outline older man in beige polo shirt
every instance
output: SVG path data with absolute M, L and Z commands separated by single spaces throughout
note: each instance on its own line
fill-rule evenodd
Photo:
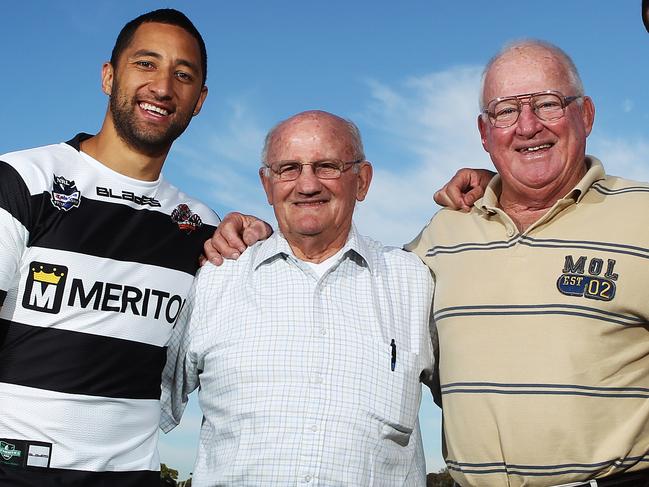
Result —
M 649 217 L 636 209 L 649 207 L 649 186 L 606 175 L 601 162 L 585 154 L 586 140 L 594 123 L 594 102 L 585 95 L 578 72 L 569 57 L 555 46 L 535 41 L 512 44 L 493 59 L 485 69 L 478 124 L 483 145 L 499 173 L 468 213 L 441 210 L 409 247 L 423 259 L 436 276 L 434 314 L 439 336 L 441 381 L 447 465 L 460 485 L 495 486 L 611 485 L 646 486 L 649 478 L 649 302 L 646 291 L 649 286 Z

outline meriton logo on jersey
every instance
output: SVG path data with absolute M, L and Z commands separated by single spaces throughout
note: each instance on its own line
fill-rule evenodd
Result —
M 127 313 L 137 316 L 150 316 L 157 320 L 163 318 L 170 324 L 174 323 L 183 305 L 183 298 L 164 291 L 146 288 L 142 289 L 132 286 L 115 283 L 98 281 L 87 283 L 77 278 L 72 278 L 66 295 L 66 283 L 68 279 L 68 267 L 35 261 L 30 264 L 30 271 L 26 281 L 22 304 L 24 308 L 47 313 L 59 313 L 63 303 L 70 307 L 90 308 L 100 311 Z

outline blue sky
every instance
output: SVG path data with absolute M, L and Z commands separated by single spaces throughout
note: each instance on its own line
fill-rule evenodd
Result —
M 436 209 L 430 195 L 462 165 L 492 167 L 480 145 L 476 127 L 478 85 L 482 66 L 506 41 L 533 37 L 556 43 L 573 57 L 597 110 L 595 128 L 589 139 L 588 152 L 601 158 L 609 173 L 649 181 L 649 101 L 647 96 L 649 40 L 640 19 L 640 0 L 598 2 L 582 0 L 510 1 L 361 0 L 299 1 L 295 0 L 207 1 L 57 1 L 34 0 L 4 4 L 0 54 L 5 63 L 0 80 L 0 153 L 65 140 L 79 131 L 94 132 L 100 127 L 107 101 L 100 89 L 100 65 L 109 58 L 116 34 L 124 23 L 147 10 L 169 6 L 185 11 L 205 37 L 209 58 L 208 77 L 209 95 L 202 111 L 174 147 L 163 172 L 173 183 L 211 205 L 220 215 L 237 208 L 273 220 L 256 175 L 264 132 L 278 121 L 305 109 L 323 109 L 353 119 L 363 132 L 367 158 L 375 164 L 375 177 L 367 200 L 358 208 L 356 221 L 362 232 L 397 246 L 414 237 Z M 194 401 L 178 429 L 162 438 L 161 453 L 163 462 L 180 469 L 183 479 L 191 471 L 201 416 Z M 439 414 L 426 393 L 420 416 L 430 472 L 441 468 Z

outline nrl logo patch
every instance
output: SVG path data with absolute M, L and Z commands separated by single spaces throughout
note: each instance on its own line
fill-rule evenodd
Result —
M 202 226 L 202 220 L 197 214 L 193 213 L 187 204 L 180 204 L 171 212 L 171 218 L 173 222 L 177 223 L 179 228 L 189 234 Z
M 603 259 L 597 258 L 591 258 L 589 262 L 586 256 L 581 256 L 575 261 L 572 256 L 565 256 L 564 268 L 557 281 L 557 288 L 562 294 L 570 296 L 576 296 L 605 301 L 610 301 L 614 298 L 616 291 L 616 282 L 619 276 L 614 271 L 616 261 L 612 259 L 607 259 L 606 268 Z
M 60 210 L 67 211 L 80 205 L 80 199 L 81 193 L 77 188 L 74 181 L 67 180 L 65 177 L 54 175 L 54 179 L 52 188 L 51 201 L 54 207 Z
M 22 453 L 21 450 L 17 450 L 14 444 L 7 443 L 0 440 L 0 456 L 9 462 L 13 457 L 21 457 Z

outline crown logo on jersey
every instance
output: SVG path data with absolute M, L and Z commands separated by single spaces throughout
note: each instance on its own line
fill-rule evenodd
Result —
M 51 201 L 54 207 L 60 210 L 68 211 L 79 206 L 81 194 L 73 180 L 68 180 L 64 177 L 54 175 L 54 178 L 52 188 Z
M 180 204 L 171 212 L 171 218 L 173 222 L 177 223 L 179 228 L 189 234 L 202 226 L 202 221 L 200 217 L 191 210 L 187 204 Z
M 60 280 L 65 274 L 63 271 L 59 270 L 57 276 L 57 268 L 52 266 L 51 272 L 44 272 L 44 265 L 40 265 L 37 270 L 36 266 L 31 268 L 33 281 L 35 281 L 50 284 L 58 285 Z
M 66 281 L 68 278 L 68 268 L 63 265 L 36 261 L 32 261 L 29 266 L 30 271 L 27 275 L 22 302 L 23 308 L 47 313 L 58 313 L 61 307 Z

